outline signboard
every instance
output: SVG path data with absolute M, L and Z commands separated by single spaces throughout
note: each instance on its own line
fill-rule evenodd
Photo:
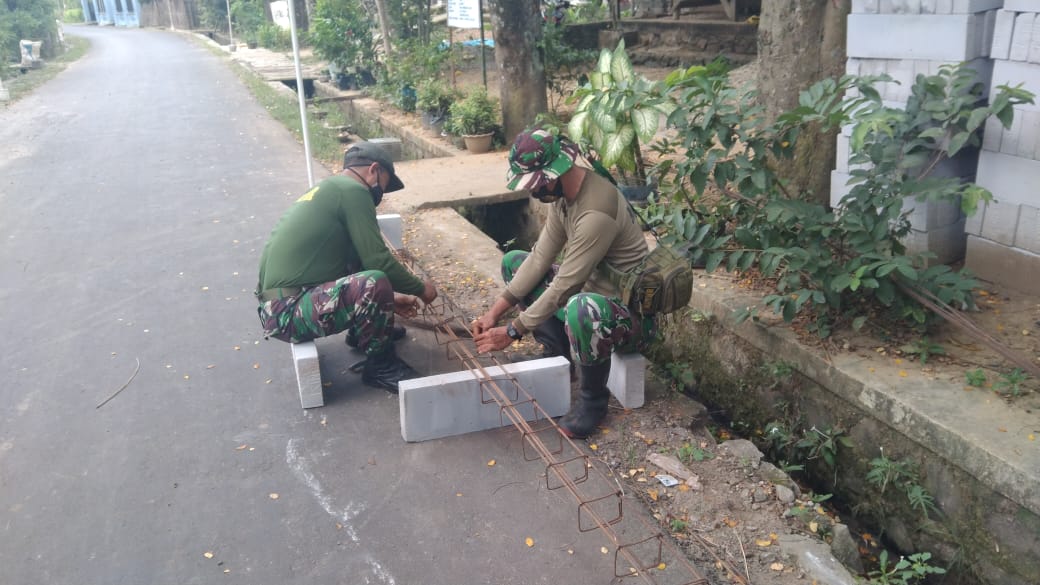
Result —
M 464 28 L 481 28 L 480 0 L 447 0 L 447 22 L 449 27 Z
M 290 21 L 288 11 L 288 2 L 285 0 L 277 0 L 269 3 L 272 19 L 277 25 L 286 30 L 290 29 Z

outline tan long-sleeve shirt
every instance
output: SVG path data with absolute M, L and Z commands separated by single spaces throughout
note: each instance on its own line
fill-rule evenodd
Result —
M 616 297 L 621 293 L 598 267 L 602 261 L 623 272 L 633 268 L 648 254 L 648 248 L 638 220 L 617 188 L 606 179 L 590 171 L 585 176 L 577 196 L 573 202 L 561 199 L 551 204 L 547 219 L 531 252 L 502 294 L 511 304 L 515 304 L 535 288 L 563 251 L 559 271 L 544 294 L 513 321 L 519 333 L 527 333 L 566 304 L 569 298 L 580 291 L 593 292 Z

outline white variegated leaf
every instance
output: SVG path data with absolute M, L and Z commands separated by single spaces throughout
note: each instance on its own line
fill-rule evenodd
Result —
M 586 136 L 588 128 L 589 113 L 586 111 L 581 111 L 574 115 L 568 124 L 568 134 L 571 139 L 577 143 L 581 143 Z
M 597 64 L 596 70 L 601 73 L 605 74 L 611 72 L 611 64 L 612 54 L 607 48 L 601 49 L 601 52 Z
M 635 130 L 631 125 L 627 124 L 622 126 L 614 133 L 608 136 L 601 153 L 603 157 L 603 164 L 608 167 L 612 166 L 622 159 L 626 150 L 628 150 L 635 136 Z
M 633 109 L 631 113 L 632 120 L 637 136 L 644 142 L 650 142 L 656 134 L 658 128 L 659 112 L 655 109 L 647 107 Z
M 614 80 L 618 82 L 632 82 L 635 78 L 635 72 L 625 50 L 623 39 L 614 51 L 610 65 L 610 72 Z
M 590 111 L 592 118 L 592 123 L 597 126 L 606 133 L 612 133 L 616 131 L 617 127 L 617 121 L 610 110 L 603 108 L 595 108 Z

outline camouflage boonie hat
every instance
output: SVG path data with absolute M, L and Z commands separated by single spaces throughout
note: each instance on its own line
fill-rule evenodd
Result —
M 544 129 L 536 128 L 522 132 L 516 138 L 509 154 L 510 167 L 507 176 L 507 187 L 512 190 L 523 189 L 533 192 L 571 169 L 579 151 L 578 146 L 564 137 L 557 136 Z

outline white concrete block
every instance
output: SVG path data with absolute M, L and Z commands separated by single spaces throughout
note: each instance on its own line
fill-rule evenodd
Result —
M 1003 6 L 1004 0 L 953 0 L 952 12 L 955 14 L 970 13 L 975 13 L 999 9 Z
M 1040 192 L 1035 188 L 1040 182 L 1040 161 L 984 150 L 980 154 L 976 183 L 992 192 L 995 199 L 1003 203 L 1024 204 L 1040 207 Z
M 403 241 L 403 222 L 400 214 L 383 214 L 376 217 L 380 230 L 393 249 L 400 250 L 404 248 Z
M 1040 254 L 1040 208 L 1026 205 L 1020 206 L 1018 224 L 1015 237 L 1015 246 L 1026 250 L 1030 252 Z
M 1002 123 L 996 117 L 992 117 L 986 121 L 984 127 L 982 149 L 1000 153 L 1004 130 Z
M 1026 61 L 1028 57 L 1032 34 L 1036 16 L 1034 13 L 1020 13 L 1016 18 L 1008 59 L 1012 61 Z
M 913 229 L 921 231 L 935 230 L 959 222 L 961 218 L 959 197 L 957 201 L 918 201 L 911 197 L 904 199 L 904 209 L 911 212 L 909 218 Z
M 1019 215 L 1020 205 L 1012 203 L 1003 203 L 999 201 L 995 201 L 988 204 L 982 226 L 981 237 L 1010 247 L 1014 244 Z
M 953 13 L 953 4 L 954 0 L 936 0 L 936 4 L 934 14 L 940 15 Z
M 315 342 L 306 342 L 304 343 L 290 344 L 295 371 L 297 379 L 301 404 L 302 408 L 309 408 L 320 407 L 324 405 L 322 384 L 318 354 Z
M 1015 121 L 1021 120 L 1021 132 L 1019 138 L 1018 148 L 1016 152 L 1010 153 L 1023 158 L 1035 158 L 1037 142 L 1040 137 L 1040 112 L 1024 110 L 1015 112 Z
M 1014 156 L 1018 156 L 1020 138 L 1022 133 L 1023 121 L 1023 115 L 1015 115 L 1011 127 L 1004 131 L 999 152 Z
M 1040 96 L 1040 64 L 1034 64 L 1023 62 L 1001 61 L 994 61 L 991 83 L 990 97 L 991 101 L 998 90 L 998 86 L 1003 85 L 1014 87 L 1022 83 L 1022 88 L 1031 92 L 1035 95 Z M 1026 110 L 1040 111 L 1040 103 L 1024 104 L 1016 106 L 1016 116 L 1019 109 Z
M 1037 0 L 1004 0 L 1004 10 L 1020 12 L 1040 12 L 1040 6 L 1038 6 Z
M 1026 60 L 1031 63 L 1036 63 L 1040 62 L 1040 16 L 1037 16 L 1034 20 L 1031 34 L 1030 34 L 1028 54 Z
M 997 10 L 991 10 L 984 13 L 985 22 L 984 27 L 984 36 L 982 40 L 982 44 L 981 49 L 983 57 L 990 57 L 990 53 L 993 42 L 994 31 L 996 22 Z
M 976 236 L 980 235 L 984 216 L 985 214 L 985 205 L 980 205 L 975 214 L 967 217 L 965 223 L 964 229 L 965 233 Z
M 852 14 L 848 17 L 847 52 L 848 57 L 888 59 L 924 59 L 959 62 L 981 57 L 981 45 L 985 36 L 985 18 L 975 14 L 928 15 Z
M 830 191 L 830 203 L 833 208 L 838 208 L 842 199 L 851 191 L 851 187 L 846 184 L 851 176 L 847 173 L 838 172 L 836 170 L 831 172 Z
M 611 359 L 611 368 L 607 384 L 611 392 L 622 406 L 627 409 L 639 408 L 645 403 L 645 380 L 646 358 L 639 353 L 627 354 L 621 354 L 613 353 Z
M 1004 60 L 1008 58 L 1013 34 L 1016 14 L 1005 10 L 997 11 L 993 34 L 993 41 L 991 45 L 990 58 Z
M 921 4 L 920 0 L 880 0 L 878 12 L 882 14 L 921 14 Z
M 935 256 L 929 264 L 945 264 L 958 261 L 964 257 L 967 237 L 964 231 L 964 221 L 947 226 L 927 231 L 912 230 L 903 241 L 909 253 L 930 252 Z
M 477 373 L 469 371 L 441 374 L 399 382 L 399 407 L 402 438 L 409 442 L 423 441 L 493 428 L 511 424 L 510 419 L 502 415 L 500 408 L 488 391 L 482 392 Z M 509 400 L 518 402 L 515 410 L 528 421 L 534 420 L 535 409 L 528 403 L 518 404 L 527 398 L 518 391 L 509 376 L 513 377 L 551 418 L 566 414 L 570 404 L 570 366 L 566 358 L 560 356 L 485 368 L 487 373 L 503 391 Z
M 921 0 L 920 13 L 923 14 L 936 14 L 937 4 L 937 0 Z
M 874 14 L 878 13 L 879 7 L 879 0 L 852 0 L 851 9 L 851 13 L 861 13 Z

